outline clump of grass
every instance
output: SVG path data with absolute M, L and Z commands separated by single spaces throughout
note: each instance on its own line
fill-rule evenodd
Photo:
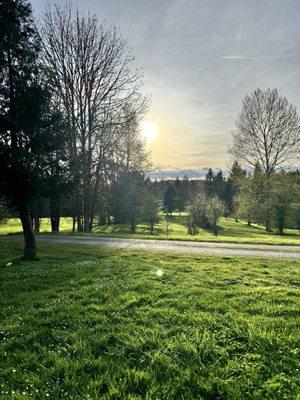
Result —
M 299 386 L 299 261 L 180 255 L 84 248 L 59 245 L 41 245 L 39 262 L 16 262 L 8 268 L 0 268 L 0 396 L 1 400 L 12 399 L 125 399 L 191 399 L 291 399 L 296 397 Z M 12 240 L 1 243 L 0 262 L 21 253 L 21 244 Z

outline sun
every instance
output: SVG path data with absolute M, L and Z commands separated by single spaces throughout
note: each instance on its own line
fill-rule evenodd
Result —
M 145 121 L 141 123 L 141 134 L 142 136 L 148 144 L 154 140 L 158 133 L 158 129 L 156 123 L 152 121 Z

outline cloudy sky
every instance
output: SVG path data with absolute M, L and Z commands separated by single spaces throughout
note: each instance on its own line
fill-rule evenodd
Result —
M 162 167 L 197 168 L 206 166 L 225 167 L 230 163 L 227 148 L 231 141 L 231 132 L 234 128 L 234 120 L 240 109 L 243 97 L 250 91 L 258 87 L 264 88 L 275 87 L 300 109 L 300 0 L 77 0 L 78 9 L 98 14 L 100 20 L 104 20 L 119 27 L 136 57 L 136 64 L 144 69 L 144 93 L 151 93 L 152 105 L 147 119 L 155 122 L 160 132 L 150 145 L 154 162 Z M 46 6 L 55 2 L 51 0 L 32 0 L 33 7 L 38 18 Z M 63 0 L 55 0 L 59 4 L 63 4 Z

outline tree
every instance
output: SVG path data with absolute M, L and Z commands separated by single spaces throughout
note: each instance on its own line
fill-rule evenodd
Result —
M 176 207 L 176 193 L 172 185 L 169 185 L 166 190 L 164 196 L 164 208 L 167 212 L 167 213 L 172 215 L 172 213 L 175 209 Z
M 144 181 L 144 175 L 139 171 L 127 171 L 125 170 L 119 174 L 118 180 L 112 183 L 111 194 L 111 212 L 114 218 L 115 222 L 120 223 L 129 222 L 131 231 L 133 234 L 136 230 L 137 221 L 141 219 L 143 207 Z
M 17 208 L 22 224 L 25 242 L 24 253 L 24 259 L 34 259 L 36 255 L 36 245 L 29 212 L 29 204 L 37 191 L 39 177 L 46 166 L 44 155 L 49 151 L 50 142 L 47 128 L 51 123 L 50 94 L 46 86 L 41 80 L 41 74 L 38 61 L 40 46 L 39 38 L 34 26 L 30 4 L 25 0 L 9 0 L 1 4 L 0 23 L 0 155 L 0 191 L 12 206 Z
M 221 200 L 225 199 L 224 198 L 225 182 L 222 171 L 220 170 L 213 178 L 213 193 Z
M 241 181 L 241 184 L 237 198 L 238 207 L 237 214 L 247 219 L 248 221 L 248 225 L 251 225 L 251 221 L 254 221 L 258 223 L 265 223 L 267 218 L 267 217 L 271 215 L 270 197 L 268 188 L 269 186 L 269 180 L 266 175 L 262 173 L 262 172 L 260 167 L 258 163 L 255 167 L 253 174 L 246 177 Z
M 291 177 L 284 173 L 279 173 L 273 175 L 271 179 L 271 203 L 273 216 L 276 228 L 278 229 L 280 235 L 283 235 L 284 229 L 286 226 L 286 220 L 292 205 L 297 199 L 297 193 L 299 197 L 300 187 L 294 183 L 291 179 Z
M 211 167 L 209 169 L 205 177 L 204 185 L 204 189 L 206 196 L 211 197 L 214 195 L 214 178 L 215 176 Z
M 225 209 L 224 204 L 216 197 L 212 197 L 214 198 L 209 199 L 206 210 L 206 216 L 208 220 L 214 235 L 218 236 L 218 225 L 217 225 L 220 218 L 224 216 Z
M 9 212 L 4 201 L 0 197 L 0 223 L 2 223 L 7 217 L 8 219 L 9 213 Z
M 144 112 L 146 101 L 139 91 L 141 83 L 141 71 L 133 68 L 133 56 L 115 28 L 109 29 L 104 23 L 100 24 L 96 16 L 90 14 L 86 15 L 69 6 L 63 7 L 56 6 L 46 12 L 42 29 L 43 55 L 44 66 L 50 77 L 50 82 L 61 107 L 67 118 L 69 134 L 68 147 L 72 177 L 74 184 L 74 210 L 79 230 L 90 231 L 93 224 L 93 220 L 96 209 L 96 203 L 99 196 L 99 181 L 116 162 L 118 155 L 117 143 L 130 131 L 129 124 Z
M 268 89 L 265 91 L 257 89 L 243 100 L 242 109 L 236 121 L 236 126 L 237 130 L 233 134 L 233 145 L 229 151 L 238 159 L 253 167 L 258 163 L 263 173 L 270 175 L 278 166 L 289 164 L 299 156 L 300 134 L 300 121 L 295 107 L 289 103 L 287 99 L 279 94 L 277 89 Z
M 194 198 L 187 209 L 188 213 L 188 233 L 192 235 L 196 235 L 199 231 L 199 227 L 205 228 L 209 228 L 209 223 L 207 217 L 207 206 L 209 199 L 206 195 L 200 194 Z
M 159 218 L 159 214 L 162 208 L 161 203 L 157 196 L 156 196 L 150 191 L 146 191 L 144 194 L 143 199 L 142 212 L 143 220 L 148 223 L 150 228 L 151 234 L 153 233 L 154 227 L 157 222 L 158 224 Z
M 199 194 L 193 201 L 190 205 L 188 209 L 188 232 L 193 235 L 197 234 L 200 227 L 208 229 L 212 229 L 213 232 L 216 236 L 218 233 L 217 224 L 220 218 L 224 216 L 225 208 L 224 204 L 215 196 L 213 197 L 208 197 L 203 194 Z
M 230 192 L 229 197 L 230 195 L 230 200 L 228 200 L 231 211 L 235 216 L 236 220 L 238 223 L 237 212 L 239 209 L 239 201 L 240 197 L 239 195 L 240 191 L 245 179 L 246 179 L 246 171 L 242 169 L 241 165 L 239 164 L 237 160 L 236 159 L 233 163 L 231 168 L 229 172 L 229 177 L 227 182 L 228 184 L 228 189 Z

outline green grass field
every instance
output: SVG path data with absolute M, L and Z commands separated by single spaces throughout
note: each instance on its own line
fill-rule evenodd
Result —
M 1 242 L 0 253 L 0 361 L 0 400 L 12 399 L 133 400 L 194 400 L 299 399 L 300 376 L 299 275 L 300 260 L 274 260 L 231 257 L 210 257 L 96 249 L 58 245 L 39 245 L 39 261 L 25 262 L 15 257 L 22 254 L 22 243 L 12 239 Z
M 225 219 L 221 220 L 219 234 L 216 238 L 209 230 L 200 229 L 199 235 L 192 236 L 187 233 L 187 224 L 185 215 L 174 215 L 170 220 L 170 232 L 168 236 L 166 233 L 166 227 L 163 221 L 158 224 L 153 234 L 151 234 L 148 227 L 144 224 L 139 224 L 135 234 L 130 233 L 128 225 L 95 226 L 92 235 L 112 237 L 123 237 L 157 239 L 168 239 L 206 241 L 256 244 L 293 245 L 300 245 L 300 230 L 285 229 L 285 234 L 281 236 L 275 232 L 270 233 L 266 232 L 263 226 L 255 225 L 248 227 L 245 221 L 236 222 L 232 219 Z M 18 219 L 11 219 L 0 225 L 0 235 L 21 232 L 21 226 Z M 61 223 L 61 233 L 71 233 L 72 223 L 70 218 L 62 218 Z M 41 226 L 41 233 L 50 232 L 50 226 L 49 219 L 43 219 Z

